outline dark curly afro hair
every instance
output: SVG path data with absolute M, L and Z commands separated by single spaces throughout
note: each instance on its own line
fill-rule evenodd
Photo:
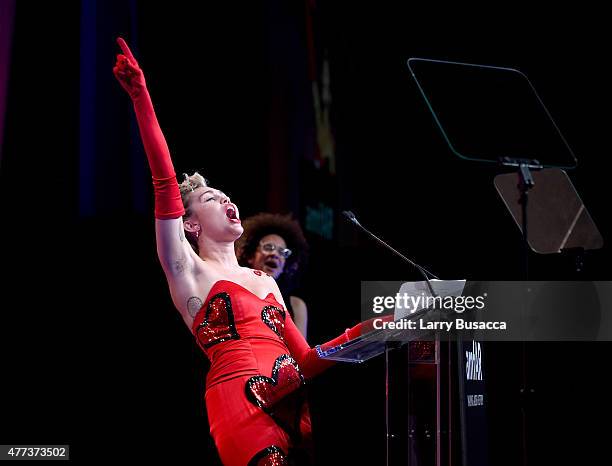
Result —
M 240 239 L 236 242 L 236 251 L 239 263 L 243 266 L 250 267 L 248 260 L 253 257 L 262 238 L 270 234 L 275 234 L 281 236 L 285 241 L 288 248 L 292 250 L 291 256 L 287 259 L 283 273 L 280 277 L 286 276 L 285 279 L 295 277 L 298 271 L 302 269 L 307 260 L 308 252 L 308 244 L 299 223 L 289 214 L 259 213 L 244 220 L 242 224 L 244 228 L 244 232 Z

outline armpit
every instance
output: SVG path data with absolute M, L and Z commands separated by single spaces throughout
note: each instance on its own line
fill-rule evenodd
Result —
M 172 270 L 174 274 L 179 275 L 183 274 L 193 269 L 188 260 L 187 256 L 183 254 L 183 256 L 174 260 L 172 264 Z

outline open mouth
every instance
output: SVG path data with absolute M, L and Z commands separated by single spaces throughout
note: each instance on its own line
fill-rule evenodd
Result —
M 238 218 L 236 209 L 232 206 L 229 206 L 226 210 L 226 216 L 232 221 L 236 222 L 240 222 L 240 219 Z
M 277 260 L 271 259 L 267 259 L 269 260 L 264 261 L 264 266 L 272 270 L 276 270 L 279 266 L 280 265 Z

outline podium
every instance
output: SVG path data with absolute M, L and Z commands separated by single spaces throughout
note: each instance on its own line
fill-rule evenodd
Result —
M 464 342 L 441 341 L 437 332 L 432 330 L 413 330 L 385 328 L 372 331 L 340 345 L 325 349 L 317 348 L 319 357 L 340 362 L 361 363 L 378 356 L 384 357 L 385 367 L 385 409 L 386 465 L 434 466 L 467 463 L 466 457 L 468 436 L 466 432 L 465 422 L 469 414 L 463 405 L 468 399 L 484 399 L 484 384 L 482 368 L 482 348 L 478 342 Z M 438 309 L 424 308 L 408 314 L 395 314 L 398 319 L 383 319 L 387 322 L 399 323 L 407 320 L 422 323 L 445 320 L 445 312 Z M 484 402 L 480 407 L 474 406 L 470 408 L 484 418 Z M 443 281 L 432 281 L 433 288 L 437 293 Z M 485 462 L 476 462 L 472 464 L 485 464 Z M 425 282 L 414 282 L 421 285 Z M 459 294 L 463 292 L 463 284 Z

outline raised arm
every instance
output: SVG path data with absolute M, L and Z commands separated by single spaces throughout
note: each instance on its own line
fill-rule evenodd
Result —
M 118 55 L 116 64 L 113 71 L 117 79 L 132 99 L 141 136 L 151 171 L 154 188 L 157 246 L 158 256 L 169 280 L 172 289 L 174 278 L 184 276 L 186 272 L 193 269 L 193 251 L 184 236 L 182 220 L 184 210 L 174 169 L 167 144 L 158 122 L 146 84 L 143 72 L 128 46 L 121 37 L 117 41 L 123 53 Z

